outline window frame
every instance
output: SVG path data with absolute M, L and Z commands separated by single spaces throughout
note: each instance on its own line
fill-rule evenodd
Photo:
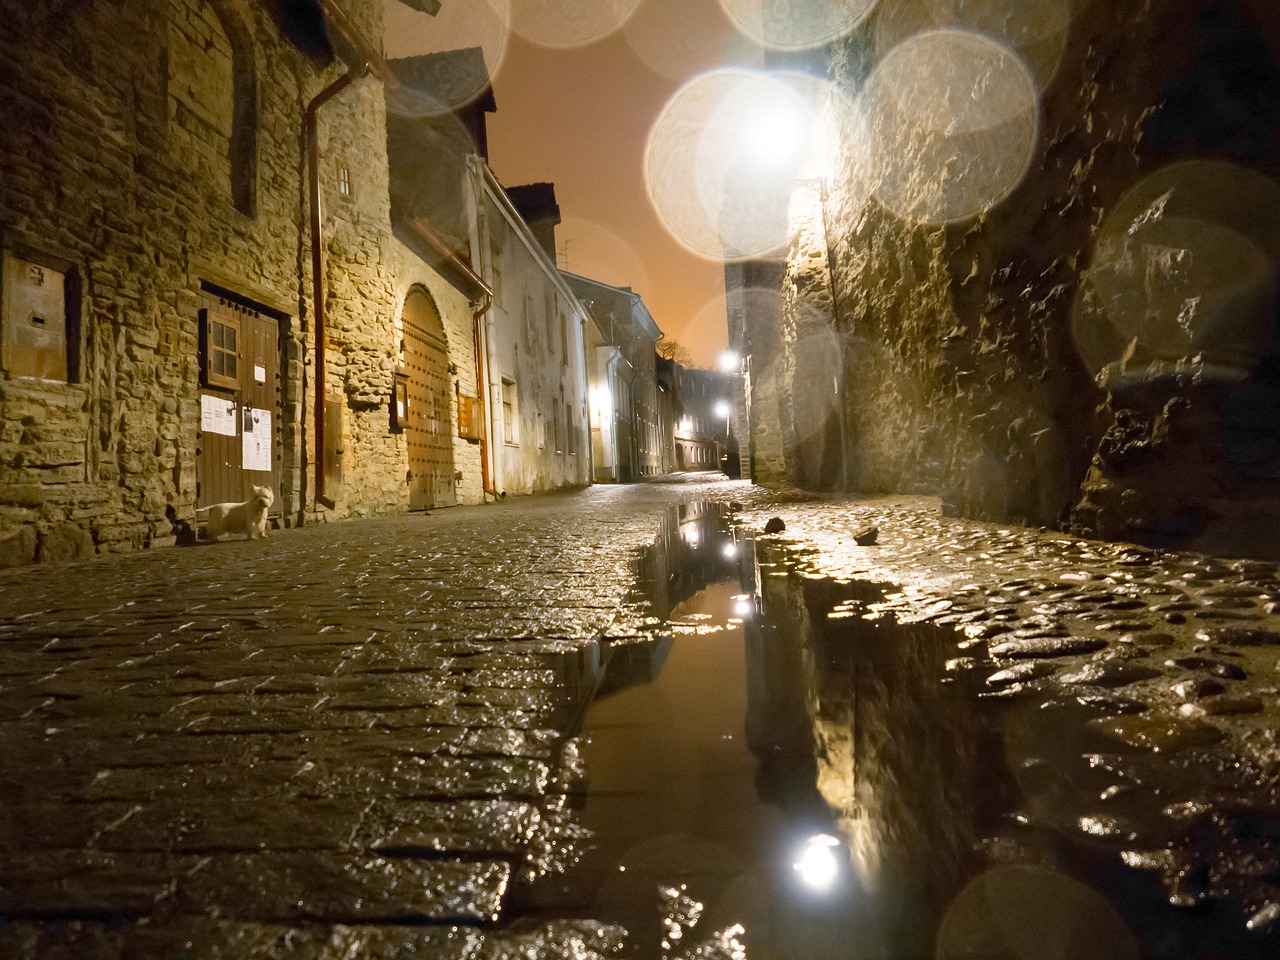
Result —
M 243 342 L 243 337 L 239 313 L 228 309 L 205 308 L 200 311 L 200 361 L 202 385 L 213 388 L 237 391 L 241 388 L 240 349 Z M 222 343 L 217 343 L 216 327 L 234 331 L 234 346 L 226 347 L 224 334 Z M 234 360 L 233 373 L 227 373 L 226 362 L 227 356 Z M 222 371 L 215 370 L 215 358 L 222 358 Z
M 517 386 L 516 381 L 503 376 L 501 380 L 502 390 L 501 398 L 503 414 L 503 440 L 506 445 L 519 446 L 518 415 L 519 417 Z

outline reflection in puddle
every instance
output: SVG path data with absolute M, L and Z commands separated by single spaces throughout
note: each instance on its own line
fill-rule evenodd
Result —
M 631 957 L 772 960 L 1079 957 L 1124 959 L 1256 956 L 1257 943 L 1223 939 L 1210 923 L 1171 912 L 1151 876 L 1119 867 L 1114 851 L 1091 849 L 1072 825 L 1073 796 L 1102 794 L 1108 781 L 1077 769 L 1089 752 L 1065 730 L 1085 725 L 1058 705 L 1014 704 L 980 698 L 976 680 L 946 673 L 963 637 L 940 625 L 896 623 L 873 610 L 885 597 L 880 586 L 800 577 L 774 544 L 757 545 L 713 506 L 695 505 L 672 515 L 640 562 L 641 586 L 664 626 L 659 640 L 595 646 L 579 671 L 590 698 L 579 741 L 584 781 L 573 789 L 566 813 L 590 836 L 575 864 L 523 892 L 518 915 L 574 916 L 619 923 L 628 930 Z

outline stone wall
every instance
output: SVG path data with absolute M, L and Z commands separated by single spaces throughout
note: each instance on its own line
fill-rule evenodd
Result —
M 196 427 L 198 423 L 196 295 L 217 264 L 227 276 L 243 275 L 242 293 L 273 305 L 291 305 L 296 315 L 299 205 L 297 182 L 298 58 L 272 44 L 274 27 L 263 10 L 218 3 L 138 0 L 107 5 L 5 3 L 0 33 L 5 141 L 0 147 L 0 179 L 6 184 L 0 221 L 4 248 L 65 269 L 77 290 L 69 314 L 70 383 L 6 376 L 0 383 L 0 406 L 6 424 L 25 423 L 22 432 L 7 428 L 0 449 L 4 531 L 20 545 L 5 562 L 67 557 L 172 542 L 165 506 L 190 514 L 195 498 Z M 260 92 L 250 168 L 231 163 L 232 121 L 255 120 L 235 112 L 236 90 L 226 88 L 228 55 L 251 65 Z M 288 171 L 288 189 L 262 190 L 249 217 L 237 205 L 233 173 L 267 184 L 281 171 Z M 218 69 L 186 75 L 168 65 L 169 43 L 208 50 Z M 213 140 L 199 144 L 197 131 L 206 131 Z M 220 103 L 224 114 L 207 122 Z
M 1275 121 L 1250 85 L 1275 86 L 1275 52 L 1258 35 L 1247 4 L 1205 2 L 1174 9 L 1128 0 L 1114 4 L 1077 4 L 1059 63 L 1039 94 L 1039 121 L 1029 171 L 1004 199 L 975 216 L 927 218 L 889 212 L 904 196 L 922 202 L 948 189 L 948 183 L 982 176 L 984 158 L 958 149 L 944 168 L 928 164 L 936 144 L 916 139 L 902 157 L 894 157 L 889 174 L 899 180 L 870 200 L 860 130 L 846 128 L 830 191 L 797 190 L 791 211 L 791 240 L 783 289 L 785 342 L 776 359 L 786 386 L 779 413 L 790 479 L 814 487 L 937 493 L 956 511 L 970 516 L 1069 527 L 1082 532 L 1177 546 L 1213 544 L 1227 549 L 1247 549 L 1213 535 L 1239 477 L 1209 465 L 1232 428 L 1223 410 L 1245 408 L 1244 394 L 1270 397 L 1274 302 L 1238 304 L 1254 329 L 1247 360 L 1224 382 L 1204 343 L 1180 343 L 1173 354 L 1152 349 L 1150 328 L 1137 329 L 1161 309 L 1157 292 L 1198 276 L 1167 250 L 1163 270 L 1137 278 L 1124 294 L 1123 316 L 1110 316 L 1105 344 L 1098 330 L 1099 302 L 1132 250 L 1118 254 L 1106 247 L 1109 216 L 1128 205 L 1146 179 L 1180 158 L 1207 155 L 1232 167 L 1276 173 Z M 876 63 L 875 20 L 833 52 L 830 72 L 844 91 L 862 91 Z M 1266 230 L 1242 227 L 1224 214 L 1169 208 L 1171 217 L 1199 216 L 1244 233 L 1271 258 L 1267 281 L 1239 281 L 1228 292 L 1272 290 L 1280 249 Z M 1280 432 L 1256 423 L 1244 442 L 1261 479 L 1279 476 Z M 1253 60 L 1232 83 L 1226 50 L 1241 56 L 1241 37 L 1254 38 Z M 1112 235 L 1154 210 L 1159 220 L 1158 191 L 1121 222 L 1112 216 Z M 1153 243 L 1189 250 L 1195 245 L 1177 239 L 1146 239 L 1138 253 L 1146 256 Z M 1169 309 L 1194 310 L 1193 289 Z M 1185 194 L 1193 184 L 1189 176 L 1168 182 Z M 1253 482 L 1252 494 L 1270 500 L 1265 483 Z M 1214 49 L 1215 29 L 1235 21 Z M 1180 463 L 1195 467 L 1172 483 Z
M 282 488 L 276 491 L 286 522 L 305 521 L 313 494 L 314 349 L 302 122 L 306 102 L 346 68 L 319 69 L 283 40 L 265 4 L 212 0 L 131 0 L 110 4 L 4 2 L 0 3 L 0 174 L 0 243 L 8 259 L 67 277 L 66 380 L 26 377 L 9 338 L 18 321 L 4 317 L 6 350 L 0 388 L 0 564 L 60 559 L 174 543 L 170 514 L 190 522 L 195 516 L 200 420 L 199 297 L 228 294 L 281 322 Z M 378 81 L 365 77 L 324 106 L 320 113 L 330 334 L 328 381 L 347 408 L 347 498 L 331 516 L 397 511 L 406 507 L 404 441 L 389 431 L 387 411 L 398 350 L 397 314 L 411 282 L 440 282 L 390 237 L 384 109 Z M 453 296 L 446 319 L 464 370 L 470 356 L 469 309 Z M 381 36 L 381 3 L 349 4 L 369 37 Z M 350 196 L 339 195 L 338 167 L 345 158 L 352 188 Z

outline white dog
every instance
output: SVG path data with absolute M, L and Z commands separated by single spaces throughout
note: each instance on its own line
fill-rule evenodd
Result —
M 268 511 L 274 500 L 272 489 L 266 486 L 253 486 L 250 499 L 242 503 L 220 503 L 208 507 L 207 532 L 209 539 L 213 541 L 220 540 L 224 534 L 241 534 L 251 539 L 268 536 Z

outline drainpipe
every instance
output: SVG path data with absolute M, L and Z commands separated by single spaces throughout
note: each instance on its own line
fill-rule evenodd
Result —
M 459 257 L 431 227 L 424 218 L 419 217 L 411 222 L 411 227 L 469 280 L 482 294 L 480 305 L 473 311 L 473 347 L 475 360 L 476 380 L 480 408 L 482 487 L 484 493 L 496 497 L 497 493 L 492 480 L 489 460 L 488 441 L 489 428 L 486 422 L 485 352 L 482 336 L 481 321 L 492 305 L 493 294 L 491 289 L 466 261 Z
M 485 371 L 487 355 L 487 347 L 483 333 L 482 319 L 492 305 L 493 298 L 491 292 L 486 291 L 484 299 L 473 315 L 473 336 L 476 367 L 476 379 L 479 396 L 480 418 L 482 430 L 481 437 L 481 459 L 483 492 L 496 498 L 498 494 L 491 475 L 488 439 L 490 431 L 486 418 L 487 403 L 486 396 Z
M 349 70 L 321 91 L 307 104 L 304 120 L 309 180 L 310 229 L 315 349 L 315 410 L 314 414 L 315 436 L 315 503 L 332 510 L 337 503 L 327 496 L 325 470 L 326 431 L 325 426 L 325 341 L 326 337 L 325 322 L 323 235 L 319 174 L 318 110 L 321 106 L 369 71 L 369 64 L 365 63 L 358 69 Z

